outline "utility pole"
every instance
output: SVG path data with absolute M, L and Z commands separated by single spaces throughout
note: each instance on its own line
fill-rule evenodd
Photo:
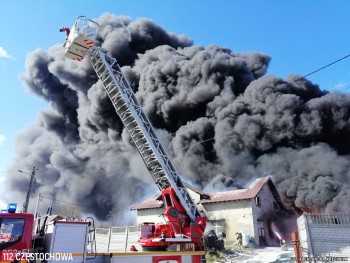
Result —
M 42 201 L 41 198 L 42 196 L 40 192 L 37 200 L 37 202 L 35 212 L 35 218 L 39 217 L 38 210 L 40 201 Z
M 25 214 L 28 210 L 29 201 L 32 185 L 33 180 L 35 175 L 35 172 L 36 170 L 34 166 L 31 173 L 29 173 L 19 170 L 18 171 L 22 173 L 30 174 L 30 179 L 28 188 L 25 202 L 23 205 L 23 211 Z

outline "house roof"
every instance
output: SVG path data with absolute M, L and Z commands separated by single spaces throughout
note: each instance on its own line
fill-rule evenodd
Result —
M 269 181 L 270 181 L 270 177 L 266 176 L 255 180 L 253 183 L 249 188 L 245 189 L 241 189 L 222 192 L 219 192 L 211 193 L 209 199 L 201 200 L 201 203 L 210 203 L 219 202 L 232 201 L 255 198 L 265 184 Z
M 158 193 L 153 196 L 137 204 L 130 209 L 133 210 L 148 209 L 159 208 L 163 206 L 162 198 L 161 197 L 161 193 Z M 184 186 L 188 189 L 189 189 L 196 193 L 200 196 L 200 199 L 205 199 L 210 198 L 210 195 L 207 194 L 184 182 Z
M 130 209 L 133 210 L 150 209 L 159 208 L 163 206 L 163 202 L 161 200 L 161 193 L 157 193 L 157 194 L 145 200 L 140 203 L 137 204 Z
M 249 188 L 245 189 L 234 190 L 222 192 L 218 192 L 206 194 L 198 190 L 187 184 L 185 186 L 200 195 L 200 203 L 204 204 L 209 203 L 222 202 L 231 201 L 235 201 L 255 198 L 265 184 L 267 184 L 270 190 L 277 201 L 282 204 L 280 197 L 276 188 L 271 180 L 269 176 L 256 179 Z M 161 199 L 161 193 L 157 193 L 157 194 L 147 199 L 131 208 L 131 210 L 137 210 L 146 209 L 159 208 L 163 206 L 163 203 Z

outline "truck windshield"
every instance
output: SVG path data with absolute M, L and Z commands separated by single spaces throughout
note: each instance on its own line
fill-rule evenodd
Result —
M 20 218 L 4 218 L 0 219 L 0 246 L 2 247 L 7 244 L 5 243 L 9 243 L 13 244 L 21 240 L 23 232 L 25 220 Z

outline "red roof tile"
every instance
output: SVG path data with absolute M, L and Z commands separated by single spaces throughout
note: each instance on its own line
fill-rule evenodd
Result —
M 220 192 L 205 194 L 199 191 L 192 187 L 187 187 L 195 191 L 201 195 L 203 199 L 199 200 L 201 204 L 219 202 L 231 201 L 256 198 L 255 197 L 266 183 L 271 179 L 268 175 L 267 177 L 263 177 L 256 180 L 253 183 L 249 188 L 245 189 L 233 190 L 224 192 Z M 161 194 L 159 193 L 155 195 L 138 204 L 130 209 L 133 210 L 159 208 L 163 206 L 163 202 L 161 200 Z
M 271 179 L 267 176 L 268 177 L 263 177 L 256 180 L 254 182 L 249 188 L 245 189 L 234 190 L 222 192 L 211 193 L 210 195 L 210 199 L 202 200 L 201 199 L 200 203 L 209 203 L 220 202 L 231 201 L 256 198 L 256 196 L 265 184 Z

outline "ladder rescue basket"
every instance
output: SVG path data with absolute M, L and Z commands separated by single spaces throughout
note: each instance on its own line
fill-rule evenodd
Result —
M 99 26 L 95 21 L 88 19 L 84 16 L 80 16 L 76 21 L 71 29 L 68 37 L 64 45 L 65 49 L 65 57 L 78 61 L 82 61 L 87 54 L 90 49 L 94 46 L 95 41 L 99 27 Z

